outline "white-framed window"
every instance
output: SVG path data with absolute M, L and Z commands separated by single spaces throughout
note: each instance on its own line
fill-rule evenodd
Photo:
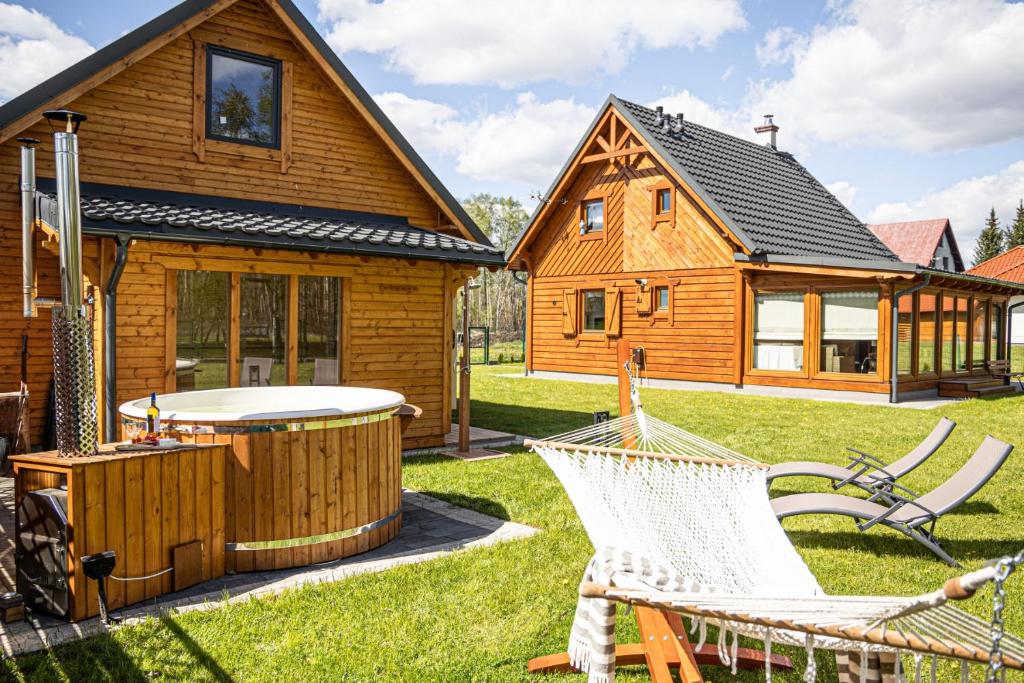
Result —
M 605 332 L 605 290 L 599 289 L 597 290 L 585 290 L 582 292 L 583 306 L 583 332 Z
M 762 292 L 755 294 L 754 311 L 753 367 L 760 370 L 801 371 L 803 367 L 804 314 L 804 292 L 782 292 L 774 293 Z

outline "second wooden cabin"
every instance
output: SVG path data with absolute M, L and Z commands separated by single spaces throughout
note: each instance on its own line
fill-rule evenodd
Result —
M 791 155 L 776 149 L 777 127 L 770 120 L 758 130 L 771 134 L 771 143 L 762 146 L 611 95 L 550 188 L 545 199 L 508 253 L 509 268 L 529 272 L 526 367 L 534 374 L 567 377 L 577 374 L 617 374 L 616 346 L 621 337 L 646 351 L 646 376 L 664 382 L 699 382 L 890 394 L 892 400 L 918 392 L 970 395 L 1008 390 L 996 369 L 1006 356 L 1006 319 L 1008 298 L 1023 291 L 1020 285 L 902 262 Z

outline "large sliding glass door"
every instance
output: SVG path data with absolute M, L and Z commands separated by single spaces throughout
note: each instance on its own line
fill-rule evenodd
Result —
M 341 279 L 334 277 L 178 270 L 176 277 L 176 391 L 185 391 L 239 386 L 246 387 L 298 384 L 336 385 L 340 383 L 341 323 Z
M 229 274 L 221 272 L 191 271 L 177 271 L 176 369 L 176 391 L 186 391 L 227 387 L 229 383 L 227 370 L 229 330 Z

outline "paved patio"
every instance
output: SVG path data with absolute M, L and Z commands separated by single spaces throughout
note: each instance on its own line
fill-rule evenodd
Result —
M 132 623 L 168 610 L 184 612 L 217 608 L 227 604 L 273 594 L 306 584 L 335 581 L 358 574 L 381 571 L 402 565 L 422 562 L 463 549 L 526 538 L 536 533 L 537 529 L 458 507 L 424 494 L 406 490 L 403 494 L 403 525 L 399 536 L 388 544 L 358 556 L 319 565 L 293 569 L 228 575 L 177 593 L 169 594 L 115 611 L 111 615 L 122 618 L 122 623 Z M 96 618 L 73 624 L 45 616 L 34 616 L 28 621 L 11 625 L 0 625 L 0 646 L 6 656 L 15 656 L 110 630 Z M 13 534 L 14 530 L 14 487 L 12 478 L 0 478 L 0 576 L 6 586 L 14 586 Z

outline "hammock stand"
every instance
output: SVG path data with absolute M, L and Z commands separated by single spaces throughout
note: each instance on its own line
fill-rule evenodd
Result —
M 620 547 L 633 552 L 654 552 L 647 558 L 668 568 L 676 557 L 685 567 L 675 567 L 695 583 L 687 592 L 664 592 L 617 571 L 605 583 L 586 582 L 579 587 L 582 598 L 598 598 L 632 605 L 640 632 L 641 643 L 615 644 L 614 666 L 645 664 L 654 683 L 671 683 L 674 668 L 684 683 L 702 683 L 698 664 L 723 665 L 721 635 L 718 647 L 704 644 L 704 628 L 707 623 L 732 632 L 734 669 L 792 669 L 792 661 L 771 653 L 770 644 L 804 645 L 809 654 L 808 680 L 813 680 L 813 649 L 914 654 L 919 677 L 922 656 L 961 659 L 962 680 L 965 680 L 967 662 L 989 665 L 989 681 L 996 681 L 997 671 L 1024 670 L 1024 642 L 1008 634 L 1003 635 L 998 601 L 992 625 L 945 604 L 952 600 L 967 599 L 986 582 L 995 581 L 998 595 L 1008 572 L 999 573 L 1008 560 L 949 581 L 942 589 L 916 597 L 826 596 L 774 520 L 735 542 L 750 545 L 737 554 L 716 559 L 716 552 L 730 552 L 721 542 L 728 526 L 716 526 L 714 520 L 691 526 L 681 538 L 668 527 L 647 532 L 647 525 L 663 519 L 665 497 L 677 499 L 684 488 L 655 493 L 649 486 L 670 470 L 684 477 L 689 471 L 689 485 L 718 486 L 741 481 L 754 523 L 770 511 L 766 495 L 759 502 L 749 484 L 759 482 L 764 492 L 763 472 L 768 466 L 643 414 L 632 379 L 628 346 L 620 344 L 620 414 L 625 417 L 544 440 L 526 440 L 525 444 L 540 454 L 562 481 L 600 555 L 601 547 Z M 742 569 L 726 577 L 731 563 L 745 553 L 764 558 L 765 548 L 776 548 L 774 567 L 765 569 L 787 586 L 766 591 L 756 577 L 744 577 Z M 572 670 L 569 653 L 553 654 L 529 660 L 528 670 L 536 673 Z M 644 505 L 627 509 L 634 520 L 613 511 L 619 496 L 640 491 Z M 736 634 L 764 638 L 767 652 L 736 647 Z M 639 489 L 609 480 L 616 472 L 634 472 Z M 691 634 L 700 626 L 701 638 L 696 648 L 688 641 L 683 615 L 692 618 Z M 715 472 L 746 473 L 746 479 L 715 480 Z M 704 554 L 688 552 L 696 538 Z M 755 580 L 754 590 L 742 588 L 745 578 Z M 623 377 L 629 380 L 629 391 L 623 390 Z M 994 636 L 997 624 L 1001 643 Z M 1024 564 L 1024 551 L 1016 564 Z
M 697 665 L 725 666 L 721 661 L 717 644 L 707 643 L 696 649 L 689 639 L 682 616 L 657 606 L 633 603 L 633 611 L 641 638 L 641 642 L 615 644 L 615 666 L 646 665 L 653 683 L 675 683 L 671 671 L 677 669 L 681 683 L 704 683 Z M 634 404 L 639 406 L 637 391 L 633 380 L 637 369 L 630 370 L 632 362 L 628 341 L 620 340 L 617 346 L 619 374 L 619 415 L 630 416 Z M 530 673 L 549 673 L 574 671 L 567 651 L 531 659 L 526 666 Z M 766 660 L 764 651 L 740 647 L 735 652 L 736 668 L 740 670 L 760 670 L 765 668 Z M 645 457 L 674 458 L 671 454 L 650 452 L 634 448 L 594 447 L 597 452 L 610 452 L 633 457 Z M 770 654 L 771 669 L 779 671 L 792 670 L 793 664 L 789 657 L 777 654 Z M 640 439 L 632 430 L 624 430 L 621 440 L 624 445 L 637 446 Z M 545 441 L 548 446 L 587 450 L 589 446 Z M 712 462 L 738 462 L 728 458 Z M 527 440 L 525 446 L 533 446 L 534 442 Z

